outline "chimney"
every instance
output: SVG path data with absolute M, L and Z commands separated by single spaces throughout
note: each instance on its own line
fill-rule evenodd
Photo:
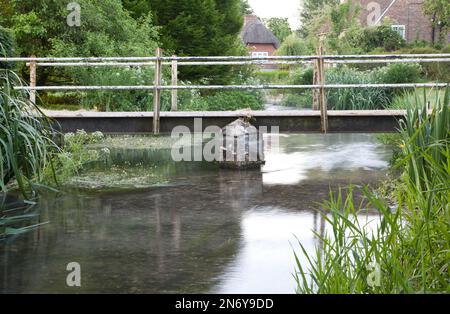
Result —
M 251 22 L 259 20 L 259 18 L 255 15 L 245 15 L 244 20 L 244 26 Z

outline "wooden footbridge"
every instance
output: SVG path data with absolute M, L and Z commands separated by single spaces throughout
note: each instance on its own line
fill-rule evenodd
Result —
M 51 112 L 47 115 L 55 120 L 55 124 L 62 132 L 72 132 L 82 128 L 88 132 L 101 131 L 105 133 L 150 133 L 171 132 L 175 126 L 186 126 L 193 132 L 195 123 L 201 120 L 202 130 L 211 125 L 222 127 L 239 117 L 251 115 L 254 126 L 279 127 L 280 132 L 362 132 L 366 133 L 377 132 L 395 132 L 398 127 L 398 121 L 404 117 L 405 111 L 382 110 L 372 111 L 333 111 L 327 110 L 326 90 L 349 88 L 446 88 L 450 83 L 369 84 L 325 84 L 325 72 L 327 65 L 346 64 L 368 64 L 450 62 L 450 54 L 380 55 L 324 55 L 322 49 L 317 49 L 317 56 L 280 56 L 256 57 L 246 56 L 168 57 L 162 55 L 162 51 L 158 48 L 155 56 L 147 57 L 38 58 L 33 56 L 29 58 L 0 58 L 4 62 L 26 62 L 30 69 L 30 86 L 20 86 L 15 88 L 29 91 L 30 101 L 35 103 L 37 91 L 100 91 L 147 90 L 152 93 L 153 100 L 148 112 L 108 112 L 104 113 L 92 112 Z M 195 90 L 250 90 L 254 89 L 291 90 L 312 90 L 313 94 L 312 110 L 273 111 L 201 112 L 177 112 L 177 90 Z M 267 65 L 265 64 L 288 65 L 314 64 L 314 81 L 311 85 L 178 85 L 178 66 L 253 65 Z M 36 67 L 146 67 L 155 67 L 153 85 L 123 86 L 36 86 Z M 172 107 L 170 112 L 160 112 L 161 91 L 172 90 Z M 162 66 L 170 66 L 172 71 L 171 85 L 162 85 Z

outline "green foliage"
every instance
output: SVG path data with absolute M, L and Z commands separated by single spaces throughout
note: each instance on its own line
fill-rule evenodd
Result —
M 417 83 L 421 78 L 422 69 L 419 64 L 409 63 L 393 63 L 389 65 L 381 68 L 376 72 L 382 82 L 387 84 L 408 83 Z
M 108 158 L 110 153 L 108 149 L 94 150 L 87 147 L 90 144 L 95 144 L 105 139 L 104 136 L 101 132 L 97 132 L 90 134 L 87 133 L 83 130 L 79 130 L 75 133 L 68 133 L 64 135 L 64 143 L 61 150 L 54 158 L 55 173 L 58 183 L 64 182 L 71 177 L 78 175 L 88 164 L 100 161 L 106 161 Z M 45 175 L 43 181 L 48 184 L 51 184 L 51 169 L 47 168 L 45 171 Z
M 401 37 L 399 33 L 394 30 L 392 30 L 390 26 L 386 25 L 379 26 L 373 27 L 355 29 L 351 32 L 346 35 L 350 44 L 356 47 L 359 47 L 363 53 L 367 53 L 377 48 L 381 48 L 387 52 L 391 52 L 399 49 L 405 46 L 406 44 L 405 40 Z
M 203 96 L 203 97 L 195 93 L 190 102 L 181 104 L 180 106 L 180 110 L 191 111 L 230 111 L 249 108 L 253 110 L 262 110 L 264 107 L 262 92 L 258 91 L 247 91 L 219 91 L 211 95 Z
M 275 70 L 277 71 L 260 72 L 254 73 L 257 78 L 257 79 L 264 83 L 279 83 L 286 82 L 289 77 L 290 73 L 289 71 L 283 70 Z
M 151 10 L 150 1 L 148 0 L 122 0 L 123 7 L 128 11 L 129 11 L 132 17 L 136 19 L 147 16 Z
M 285 38 L 277 52 L 277 55 L 284 56 L 293 56 L 308 55 L 310 51 L 314 50 L 313 46 L 311 42 L 307 42 L 301 39 L 295 34 L 291 34 Z
M 68 12 L 66 7 L 68 3 L 57 0 L 26 0 L 20 1 L 12 0 L 13 12 L 4 18 L 10 26 L 15 36 L 18 54 L 28 56 L 35 54 L 39 56 L 72 57 L 101 56 L 111 57 L 116 56 L 145 56 L 152 55 L 157 46 L 158 30 L 152 23 L 150 14 L 144 16 L 138 21 L 134 20 L 123 7 L 120 0 L 93 1 L 85 0 L 76 1 L 81 5 L 81 27 L 69 27 L 66 22 Z M 64 82 L 69 84 L 86 85 L 96 85 L 104 83 L 128 82 L 127 86 L 134 82 L 142 83 L 144 76 L 146 84 L 150 85 L 153 78 L 152 70 L 99 68 L 76 67 L 78 68 L 40 68 L 38 74 L 38 85 L 45 85 Z M 137 108 L 142 108 L 148 93 L 142 92 L 93 92 L 86 93 L 82 104 L 90 108 L 97 105 L 100 110 L 122 108 L 132 103 Z M 98 104 L 98 99 L 105 96 L 105 103 Z
M 283 42 L 292 32 L 288 19 L 289 18 L 271 18 L 264 20 L 264 21 L 267 26 L 277 38 L 280 42 Z
M 421 67 L 417 64 L 405 64 L 396 63 L 369 71 L 360 71 L 354 68 L 343 66 L 327 69 L 326 74 L 326 84 L 385 84 L 408 83 L 418 83 L 421 79 Z M 329 89 L 327 92 L 327 102 L 330 110 L 375 110 L 384 109 L 390 106 L 392 99 L 395 95 L 402 94 L 404 90 L 398 89 L 368 88 L 347 88 L 343 89 Z M 297 105 L 304 107 L 306 103 L 312 104 L 312 92 L 304 90 L 286 91 L 283 103 L 288 106 Z M 312 67 L 299 69 L 291 72 L 289 80 L 290 85 L 313 85 L 313 71 Z
M 415 109 L 409 110 L 406 120 L 401 126 L 402 154 L 397 166 L 404 171 L 402 177 L 395 182 L 390 203 L 367 188 L 362 189 L 366 201 L 358 206 L 353 196 L 353 188 L 349 189 L 346 198 L 341 191 L 337 196 L 333 195 L 324 205 L 325 211 L 322 215 L 332 232 L 324 234 L 316 234 L 320 242 L 314 254 L 309 254 L 301 244 L 302 255 L 306 258 L 306 265 L 301 263 L 300 254 L 295 254 L 298 270 L 295 274 L 299 293 L 335 293 L 350 294 L 373 293 L 389 294 L 394 293 L 449 293 L 450 272 L 448 266 L 450 243 L 450 210 L 450 125 L 449 95 L 447 90 L 445 98 L 440 100 L 432 114 L 428 114 L 426 105 L 415 104 Z M 366 212 L 365 208 L 376 209 L 380 214 L 380 221 L 374 229 L 369 228 L 364 217 Z M 378 274 L 380 283 L 369 279 Z
M 439 99 L 443 99 L 444 95 L 443 91 L 432 88 L 430 89 L 419 89 L 414 92 L 412 91 L 407 91 L 401 94 L 395 95 L 388 109 L 393 109 L 404 110 L 409 108 L 410 104 L 414 104 L 417 100 L 421 103 L 426 103 L 427 99 L 429 102 L 429 107 L 434 108 L 437 106 Z
M 248 0 L 241 0 L 241 11 L 243 15 L 247 15 L 255 13 L 254 12 L 249 3 Z
M 12 35 L 10 31 L 0 26 L 0 57 L 9 57 L 13 56 L 14 52 L 13 45 L 13 39 Z M 11 69 L 14 65 L 11 63 L 4 62 L 0 62 L 0 69 Z
M 439 41 L 446 44 L 447 40 L 448 31 L 450 26 L 450 6 L 447 0 L 425 0 L 424 5 L 424 12 L 428 15 L 433 26 L 439 30 L 439 34 L 440 36 Z
M 21 81 L 16 74 L 7 70 L 2 70 L 0 74 L 0 189 L 6 192 L 8 183 L 15 179 L 20 190 L 25 198 L 30 198 L 29 191 L 33 189 L 33 183 L 42 177 L 42 170 L 50 165 L 53 152 L 58 149 L 52 140 L 52 136 L 49 122 L 42 112 L 35 106 L 28 101 L 29 94 L 14 89 L 15 86 L 22 86 Z
M 308 26 L 314 18 L 320 15 L 325 6 L 329 5 L 333 6 L 339 4 L 341 0 L 302 0 L 302 8 L 300 18 L 302 28 L 299 30 L 303 37 L 307 37 L 310 33 Z
M 389 104 L 390 99 L 385 90 L 378 88 L 347 88 L 343 89 L 332 89 L 327 92 L 327 97 L 328 107 L 332 110 L 371 110 L 382 109 Z M 359 84 L 382 83 L 383 81 L 378 79 L 373 72 L 358 71 L 345 66 L 328 70 L 326 73 L 326 80 L 327 84 Z
M 217 0 L 155 0 L 150 3 L 155 16 L 155 24 L 161 27 L 160 31 L 162 45 L 165 50 L 180 56 L 247 55 L 239 36 L 243 23 L 242 9 L 240 0 L 221 1 Z M 183 67 L 179 75 L 180 79 L 194 81 L 202 79 L 208 82 L 220 84 L 229 82 L 233 74 L 233 67 L 223 66 L 208 67 L 204 66 L 197 66 L 193 67 Z
M 450 82 L 450 62 L 428 62 L 422 64 L 423 75 L 429 80 L 433 80 L 445 82 Z M 450 48 L 445 48 L 441 50 L 427 46 L 422 46 L 420 43 L 418 48 L 414 46 L 409 48 L 404 48 L 397 51 L 394 53 L 405 54 L 429 54 L 448 53 L 450 52 Z

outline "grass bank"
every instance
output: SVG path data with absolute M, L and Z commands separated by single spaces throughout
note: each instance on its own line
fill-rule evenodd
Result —
M 416 97 L 417 101 L 409 106 L 407 118 L 401 122 L 401 131 L 399 139 L 399 152 L 395 165 L 402 173 L 400 177 L 396 179 L 388 193 L 381 194 L 366 187 L 361 189 L 365 196 L 365 203 L 356 204 L 351 189 L 344 198 L 344 193 L 333 194 L 324 205 L 323 217 L 329 225 L 330 231 L 324 235 L 316 234 L 322 244 L 310 255 L 302 245 L 300 253 L 296 251 L 297 271 L 294 275 L 297 282 L 298 293 L 450 293 L 450 210 L 450 122 L 449 95 L 448 90 L 444 97 L 437 101 L 435 108 L 429 113 L 426 100 Z M 377 209 L 381 215 L 377 228 L 371 228 L 362 220 L 357 218 L 368 208 Z M 306 258 L 306 265 L 301 263 L 302 258 Z

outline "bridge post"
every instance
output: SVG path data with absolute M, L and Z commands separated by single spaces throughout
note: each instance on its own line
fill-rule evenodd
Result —
M 177 86 L 178 84 L 178 64 L 176 60 L 172 60 L 172 84 L 173 86 Z M 171 111 L 178 111 L 177 106 L 178 98 L 177 100 L 178 95 L 178 91 L 175 89 L 173 89 L 171 93 Z M 172 57 L 176 57 L 175 55 Z
M 313 102 L 312 106 L 312 110 L 317 111 L 320 109 L 320 93 L 319 89 L 313 88 L 312 93 L 312 102 Z M 319 59 L 315 59 L 317 60 L 314 60 L 313 77 L 313 85 L 320 85 L 320 80 L 319 76 L 320 70 L 320 66 Z
M 314 84 L 322 85 L 319 90 L 317 95 L 316 91 L 316 107 L 318 103 L 320 108 L 321 118 L 321 130 L 324 134 L 328 132 L 328 118 L 327 103 L 325 87 L 324 86 L 326 82 L 325 73 L 325 61 L 323 57 L 324 54 L 323 39 L 322 35 L 319 40 L 319 45 L 316 51 L 318 58 L 316 63 L 315 76 L 315 80 Z
M 162 52 L 161 48 L 156 48 L 155 75 L 154 81 L 153 102 L 153 113 L 154 111 L 153 120 L 153 132 L 156 136 L 160 131 L 160 114 L 161 92 L 161 88 L 160 90 L 162 76 L 161 74 L 162 62 L 161 58 L 162 56 Z
M 30 86 L 31 88 L 35 88 L 36 87 L 37 77 L 36 79 L 37 73 L 37 69 L 36 60 L 35 62 L 34 60 L 29 63 L 30 71 Z M 30 89 L 29 94 L 29 98 L 31 103 L 35 104 L 36 102 L 36 90 L 32 89 Z M 32 58 L 36 58 L 35 54 L 30 57 Z

